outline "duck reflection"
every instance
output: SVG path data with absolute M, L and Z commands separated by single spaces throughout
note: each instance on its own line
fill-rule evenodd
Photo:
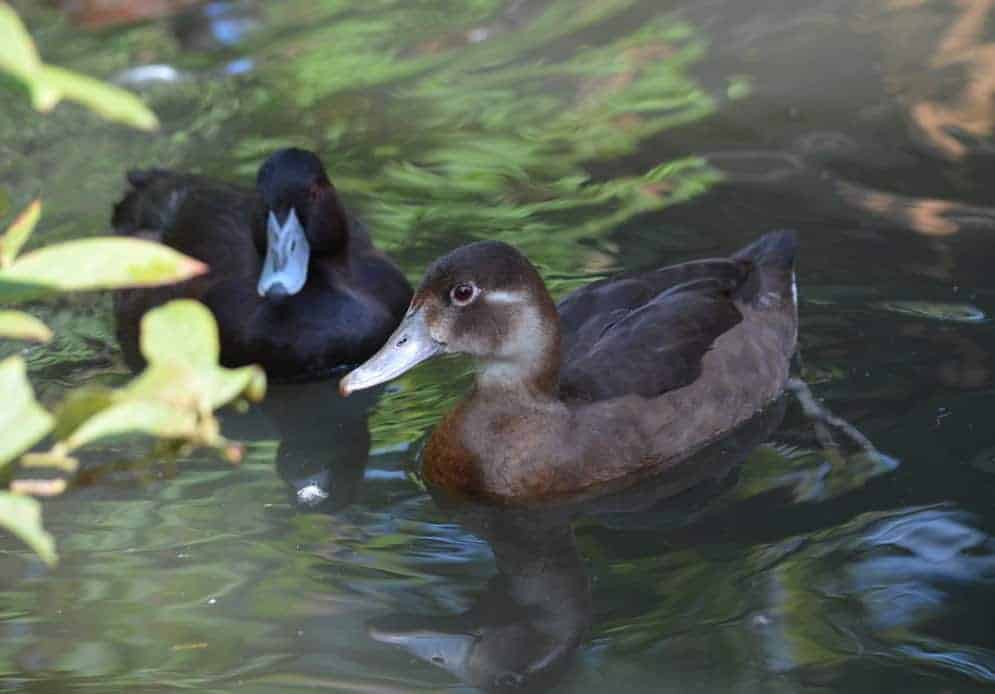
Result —
M 358 498 L 369 459 L 370 437 L 368 422 L 369 413 L 382 393 L 382 388 L 346 400 L 338 394 L 336 378 L 325 381 L 301 384 L 270 384 L 265 402 L 242 415 L 229 414 L 225 419 L 224 429 L 231 437 L 246 440 L 257 440 L 273 437 L 279 441 L 275 459 L 276 470 L 287 486 L 291 501 L 298 509 L 311 512 L 335 513 L 351 505 Z
M 625 513 L 625 522 L 658 526 L 662 515 L 668 522 L 685 517 L 715 495 L 707 492 L 729 477 L 733 470 L 782 423 L 785 405 L 783 398 L 724 437 L 659 476 L 645 479 L 626 489 L 534 508 L 488 506 L 448 496 L 440 490 L 431 490 L 437 503 L 464 527 L 489 542 L 498 570 L 467 612 L 453 616 L 390 615 L 370 624 L 373 639 L 401 647 L 415 657 L 445 669 L 468 684 L 487 691 L 544 690 L 566 675 L 572 658 L 592 625 L 593 609 L 590 583 L 572 525 L 577 518 L 597 516 L 606 523 Z
M 590 586 L 567 513 L 511 512 L 472 506 L 455 509 L 455 518 L 488 541 L 495 555 L 498 571 L 467 612 L 454 616 L 390 616 L 371 624 L 371 635 L 376 640 L 400 646 L 414 656 L 445 669 L 466 683 L 491 691 L 547 687 L 560 678 L 590 627 L 592 612 Z
M 369 413 L 382 392 L 381 388 L 356 403 L 343 399 L 337 392 L 337 378 L 319 383 L 293 386 L 273 386 L 262 407 L 279 432 L 280 440 L 275 462 L 277 471 L 287 485 L 293 503 L 301 510 L 328 513 L 340 511 L 353 503 L 359 494 L 369 458 L 370 438 L 368 423 Z

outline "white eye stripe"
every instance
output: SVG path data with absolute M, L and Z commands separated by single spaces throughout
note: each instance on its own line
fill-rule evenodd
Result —
M 488 291 L 484 293 L 483 298 L 490 303 L 498 303 L 505 304 L 520 303 L 524 301 L 526 297 L 524 293 L 512 291 L 497 290 L 495 291 Z

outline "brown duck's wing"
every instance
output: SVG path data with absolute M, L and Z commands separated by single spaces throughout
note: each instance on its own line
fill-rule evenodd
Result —
M 695 280 L 713 279 L 732 289 L 741 285 L 749 274 L 750 264 L 741 260 L 723 259 L 707 259 L 668 267 L 616 280 L 603 280 L 583 287 L 566 296 L 558 305 L 560 319 L 563 361 L 568 364 L 588 353 L 608 328 L 633 311 L 645 305 L 666 291 Z
M 727 272 L 714 273 L 673 286 L 643 304 L 630 309 L 616 308 L 601 316 L 593 317 L 584 325 L 561 370 L 561 395 L 564 399 L 595 401 L 632 394 L 650 397 L 690 384 L 700 376 L 702 358 L 718 337 L 741 322 L 742 316 L 730 295 L 742 283 L 742 275 L 734 271 L 731 262 Z M 594 327 L 600 327 L 600 335 L 594 336 Z

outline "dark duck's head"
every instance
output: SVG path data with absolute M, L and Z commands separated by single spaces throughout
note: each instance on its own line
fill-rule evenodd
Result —
M 475 357 L 479 363 L 477 382 L 481 387 L 511 390 L 526 389 L 536 394 L 551 394 L 556 388 L 559 363 L 559 332 L 556 308 L 536 268 L 516 249 L 502 242 L 484 241 L 458 248 L 435 262 L 428 270 L 401 324 L 377 353 L 341 381 L 340 390 L 344 395 L 394 379 L 422 362 L 440 354 L 465 354 Z
M 344 250 L 348 237 L 348 220 L 334 187 L 329 180 L 320 159 L 313 153 L 305 150 L 290 148 L 277 151 L 264 162 L 257 175 L 257 188 L 266 207 L 266 225 L 265 240 L 257 238 L 257 244 L 265 253 L 257 288 L 259 295 L 270 299 L 281 299 L 298 293 L 306 285 L 311 257 L 322 255 L 333 255 Z

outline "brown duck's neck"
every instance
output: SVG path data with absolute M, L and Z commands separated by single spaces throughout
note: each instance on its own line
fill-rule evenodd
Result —
M 558 369 L 549 370 L 545 368 L 535 371 L 521 370 L 518 365 L 498 362 L 488 362 L 477 369 L 475 395 L 492 400 L 505 400 L 517 406 L 529 402 L 542 403 L 557 400 Z
M 476 394 L 491 399 L 506 399 L 517 404 L 532 401 L 538 404 L 557 400 L 560 360 L 560 338 L 557 314 L 550 298 L 548 309 L 531 307 L 522 310 L 520 316 L 521 320 L 506 340 L 507 347 L 501 355 L 482 359 L 478 366 L 476 378 Z

